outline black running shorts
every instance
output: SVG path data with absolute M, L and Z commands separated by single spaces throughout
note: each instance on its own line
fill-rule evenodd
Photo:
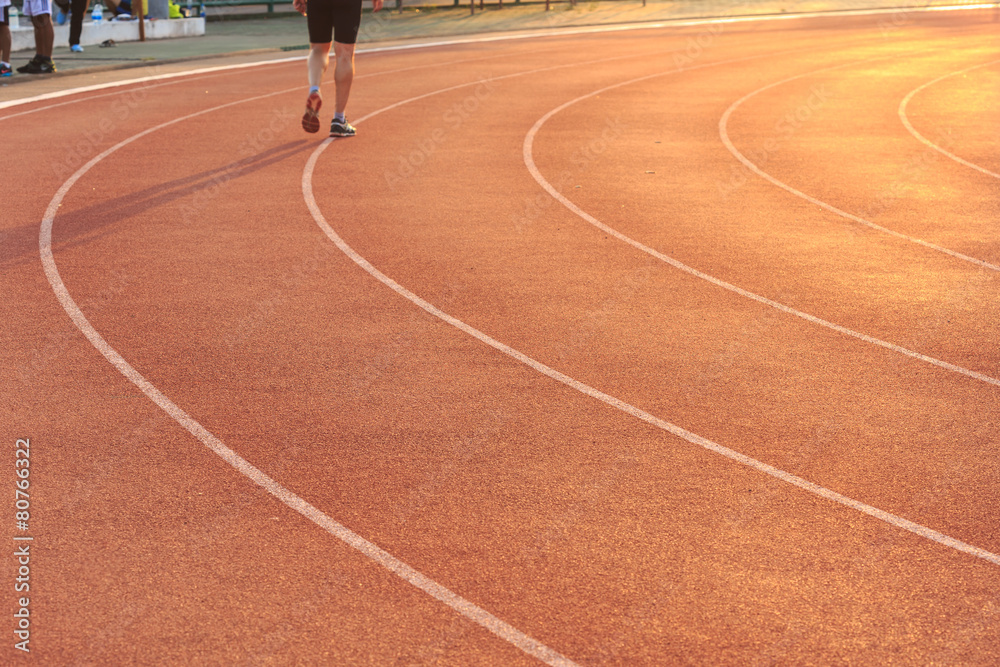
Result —
M 362 0 L 307 0 L 306 11 L 310 43 L 327 43 L 334 41 L 344 44 L 356 44 L 362 11 Z

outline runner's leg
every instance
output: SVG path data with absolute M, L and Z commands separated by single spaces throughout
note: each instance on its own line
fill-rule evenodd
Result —
M 355 44 L 345 44 L 334 41 L 336 96 L 335 112 L 339 114 L 344 114 L 347 104 L 354 76 L 354 58 Z

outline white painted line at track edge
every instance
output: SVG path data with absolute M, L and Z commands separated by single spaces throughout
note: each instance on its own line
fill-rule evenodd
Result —
M 538 184 L 551 196 L 570 211 L 585 221 L 617 239 L 680 270 L 719 287 L 815 324 L 880 347 L 989 384 L 1000 387 L 1000 379 L 938 359 L 848 328 L 804 312 L 732 284 L 687 265 L 640 242 L 607 225 L 581 209 L 556 189 L 544 176 L 538 168 L 533 158 L 533 148 L 535 137 L 547 121 L 568 107 L 611 90 L 673 73 L 669 71 L 637 78 L 604 87 L 571 100 L 553 109 L 541 117 L 526 134 L 522 147 L 523 160 L 529 172 Z M 692 70 L 724 63 L 712 63 L 686 69 Z
M 735 147 L 728 135 L 728 123 L 732 113 L 745 102 L 758 94 L 775 87 L 809 76 L 853 65 L 866 63 L 881 59 L 877 58 L 826 67 L 791 77 L 766 85 L 743 96 L 726 109 L 719 122 L 719 132 L 722 142 L 732 155 L 748 169 L 762 178 L 796 196 L 836 215 L 892 236 L 950 256 L 957 259 L 994 271 L 1000 272 L 1000 267 L 988 262 L 888 228 L 843 210 L 807 194 L 777 179 L 760 168 Z
M 69 89 L 0 103 L 0 109 L 4 109 L 31 103 L 102 90 L 136 84 L 211 73 L 243 69 L 304 59 L 303 55 L 255 62 L 202 68 L 148 76 Z
M 927 139 L 913 127 L 908 118 L 906 111 L 908 104 L 917 93 L 935 84 L 948 78 L 1000 63 L 1000 60 L 994 60 L 989 62 L 969 67 L 941 76 L 918 87 L 906 95 L 899 104 L 898 115 L 905 128 L 919 141 L 930 148 L 965 166 L 972 168 L 994 178 L 1000 178 L 1000 174 L 992 171 L 968 161 L 950 152 Z
M 332 140 L 328 140 L 315 149 L 303 171 L 302 186 L 305 201 L 317 224 L 334 244 L 358 266 L 377 280 L 431 315 L 546 376 L 575 390 L 680 438 L 825 499 L 847 507 L 932 541 L 1000 566 L 1000 556 L 906 519 L 848 497 L 716 443 L 581 382 L 526 355 L 443 311 L 385 275 L 347 244 L 326 220 L 315 199 L 312 188 L 312 177 L 317 161 Z
M 656 22 L 557 29 L 524 34 L 496 35 L 481 37 L 459 38 L 429 42 L 357 49 L 357 55 L 448 46 L 597 33 L 696 26 L 717 24 L 774 21 L 797 19 L 864 16 L 897 13 L 901 11 L 916 12 L 954 11 L 986 9 L 993 8 L 994 4 L 975 4 L 971 5 L 948 5 L 933 7 L 895 8 L 822 12 L 809 12 L 752 16 L 720 17 L 668 20 Z M 234 70 L 272 64 L 304 60 L 306 56 L 292 56 L 255 62 L 209 67 L 74 88 L 0 103 L 0 110 L 16 106 L 72 95 L 145 82 L 221 71 Z M 225 57 L 229 54 L 219 54 L 211 57 Z

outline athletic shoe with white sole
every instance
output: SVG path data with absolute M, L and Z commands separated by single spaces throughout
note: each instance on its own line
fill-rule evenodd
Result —
M 320 125 L 318 116 L 322 104 L 322 100 L 318 92 L 311 93 L 307 99 L 306 109 L 302 119 L 302 126 L 305 131 L 309 133 L 314 133 L 318 132 Z
M 340 122 L 336 118 L 331 121 L 330 137 L 351 137 L 356 135 L 356 128 L 345 120 Z
M 82 46 L 78 44 L 74 44 L 70 46 L 71 51 L 75 53 L 82 53 L 84 50 Z

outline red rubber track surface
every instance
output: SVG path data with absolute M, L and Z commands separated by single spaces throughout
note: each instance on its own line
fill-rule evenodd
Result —
M 266 493 L 192 437 L 96 351 L 56 300 L 39 258 L 39 228 L 50 201 L 78 167 L 124 139 L 182 116 L 241 101 L 149 133 L 100 159 L 64 194 L 53 225 L 52 255 L 69 293 L 112 348 L 207 430 L 281 485 L 423 574 L 579 664 L 987 664 L 1000 662 L 1000 566 L 915 535 L 707 451 L 547 377 L 420 309 L 359 268 L 318 227 L 303 197 L 303 172 L 322 140 L 301 132 L 304 85 L 303 63 L 226 72 L 160 87 L 130 87 L 48 111 L 45 102 L 0 111 L 8 167 L 2 220 L 3 418 L 6 439 L 32 438 L 32 656 L 44 664 L 534 664 L 531 657 L 374 563 Z M 641 76 L 555 113 L 535 135 L 531 155 L 541 174 L 579 208 L 619 232 L 707 274 L 828 321 L 994 378 L 1000 377 L 1000 275 L 835 215 L 743 169 L 719 139 L 719 119 L 736 100 L 773 82 L 806 75 L 753 96 L 731 114 L 731 142 L 768 174 L 806 194 L 888 228 L 991 263 L 1000 263 L 998 181 L 922 145 L 899 122 L 899 100 L 930 79 L 1000 58 L 992 11 L 907 16 L 889 25 L 879 17 L 789 21 L 494 42 L 360 56 L 349 112 L 352 120 L 420 96 L 359 123 L 358 137 L 326 146 L 310 179 L 317 205 L 336 232 L 376 269 L 455 318 L 576 380 L 749 457 L 990 552 L 1000 554 L 999 388 L 804 321 L 684 273 L 594 227 L 545 193 L 525 166 L 524 139 L 538 119 L 568 101 Z M 912 98 L 906 114 L 921 134 L 969 161 L 996 172 L 1000 64 L 943 80 Z

